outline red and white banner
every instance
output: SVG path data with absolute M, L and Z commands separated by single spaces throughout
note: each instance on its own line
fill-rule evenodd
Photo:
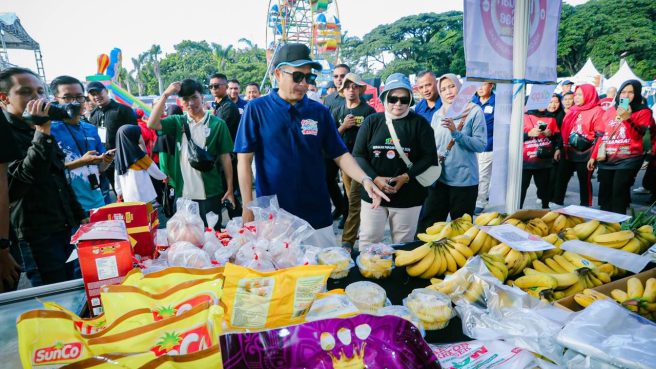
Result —
M 515 0 L 464 0 L 464 34 L 466 69 L 468 78 L 477 78 L 501 80 L 512 80 L 513 76 L 512 64 L 513 56 L 513 32 Z M 557 76 L 556 67 L 558 33 L 561 8 L 561 0 L 529 0 L 529 19 L 528 54 L 525 80 L 540 82 L 555 81 Z

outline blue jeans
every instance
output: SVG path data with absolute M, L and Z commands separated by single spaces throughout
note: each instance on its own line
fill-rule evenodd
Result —
M 33 286 L 45 285 L 70 280 L 75 278 L 75 265 L 78 261 L 67 263 L 66 262 L 74 248 L 70 243 L 70 230 L 62 231 L 28 240 L 19 240 L 21 252 L 23 257 L 24 269 Z

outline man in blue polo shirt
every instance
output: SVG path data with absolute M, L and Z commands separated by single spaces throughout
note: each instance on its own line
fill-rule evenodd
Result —
M 490 182 L 492 170 L 493 146 L 495 96 L 493 92 L 494 87 L 494 83 L 488 82 L 483 82 L 478 89 L 471 101 L 480 106 L 483 111 L 485 117 L 487 130 L 487 144 L 484 152 L 477 153 L 479 172 L 479 178 L 478 195 L 476 203 L 475 213 L 479 214 L 484 210 L 488 203 Z
M 414 108 L 414 111 L 425 118 L 430 125 L 434 113 L 441 108 L 442 102 L 438 93 L 436 75 L 431 71 L 427 70 L 419 73 L 417 76 L 417 80 L 416 85 L 423 98 Z
M 256 196 L 277 195 L 280 207 L 309 222 L 317 231 L 306 243 L 326 248 L 337 244 L 332 228 L 331 205 L 326 182 L 324 157 L 332 158 L 335 162 L 348 176 L 361 183 L 374 201 L 372 206 L 377 207 L 385 196 L 365 174 L 348 151 L 340 137 L 333 119 L 326 107 L 306 97 L 308 82 L 316 78 L 311 69 L 321 70 L 321 65 L 311 60 L 309 47 L 301 44 L 287 44 L 280 49 L 273 63 L 276 67 L 274 73 L 279 87 L 267 95 L 252 101 L 246 106 L 237 134 L 234 151 L 238 154 L 238 164 L 239 182 L 244 204 L 243 218 L 246 223 L 253 219 L 253 214 L 246 206 L 252 199 L 252 185 L 253 177 L 251 166 L 254 157 L 256 166 Z

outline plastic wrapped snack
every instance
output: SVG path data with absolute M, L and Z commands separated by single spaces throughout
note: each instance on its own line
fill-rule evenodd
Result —
M 424 327 L 420 319 L 411 311 L 407 307 L 400 305 L 391 305 L 389 306 L 385 306 L 379 309 L 375 314 L 380 316 L 391 315 L 399 317 L 404 319 L 412 323 L 421 331 L 422 337 L 425 335 Z
M 222 279 L 224 269 L 221 267 L 199 269 L 179 267 L 170 267 L 163 270 L 147 274 L 145 274 L 139 269 L 134 269 L 127 274 L 121 285 L 128 286 L 134 286 L 145 292 L 153 294 L 158 294 L 163 293 L 181 283 L 204 279 Z
M 403 300 L 403 304 L 411 310 L 421 321 L 426 330 L 436 330 L 446 327 L 455 314 L 451 304 L 451 300 L 445 294 L 428 289 L 423 288 L 413 290 L 409 296 Z
M 334 265 L 335 267 L 329 278 L 335 279 L 339 279 L 347 277 L 350 269 L 355 265 L 348 251 L 340 247 L 330 247 L 323 249 L 317 255 L 317 260 L 320 265 Z
M 160 356 L 138 368 L 142 369 L 187 369 L 210 368 L 222 369 L 222 359 L 219 345 L 215 345 L 207 349 L 184 355 L 166 355 Z
M 537 360 L 531 352 L 512 345 L 500 340 L 493 340 L 489 341 L 473 341 L 442 345 L 436 346 L 430 345 L 438 360 L 443 368 L 476 369 L 486 369 L 495 368 L 512 369 L 549 368 L 544 366 L 540 366 Z
M 173 244 L 167 252 L 167 259 L 169 266 L 174 266 L 194 268 L 207 268 L 212 267 L 212 264 L 209 255 L 204 251 L 190 242 L 182 241 Z
M 345 293 L 349 298 L 358 308 L 361 312 L 373 314 L 374 313 L 384 306 L 386 299 L 386 293 L 384 289 L 375 283 L 366 281 L 353 282 L 345 288 Z
M 189 199 L 179 198 L 176 204 L 177 211 L 172 218 L 168 220 L 166 228 L 169 246 L 177 242 L 184 241 L 191 243 L 198 247 L 202 247 L 204 243 L 204 224 L 199 214 L 198 204 Z
M 363 277 L 375 279 L 380 279 L 389 277 L 394 267 L 393 262 L 393 257 L 394 249 L 390 246 L 382 244 L 374 244 L 362 250 L 360 254 L 356 259 L 356 263 Z
M 306 321 L 313 321 L 332 318 L 341 318 L 359 314 L 361 312 L 346 295 L 343 289 L 337 289 L 318 294 L 316 299 L 312 304 L 311 308 L 306 317 Z

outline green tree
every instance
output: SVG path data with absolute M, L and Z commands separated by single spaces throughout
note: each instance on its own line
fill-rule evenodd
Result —
M 149 58 L 152 63 L 153 71 L 157 80 L 158 84 L 158 91 L 160 95 L 163 93 L 164 89 L 161 72 L 160 67 L 159 57 L 162 53 L 160 45 L 154 43 L 148 53 Z

